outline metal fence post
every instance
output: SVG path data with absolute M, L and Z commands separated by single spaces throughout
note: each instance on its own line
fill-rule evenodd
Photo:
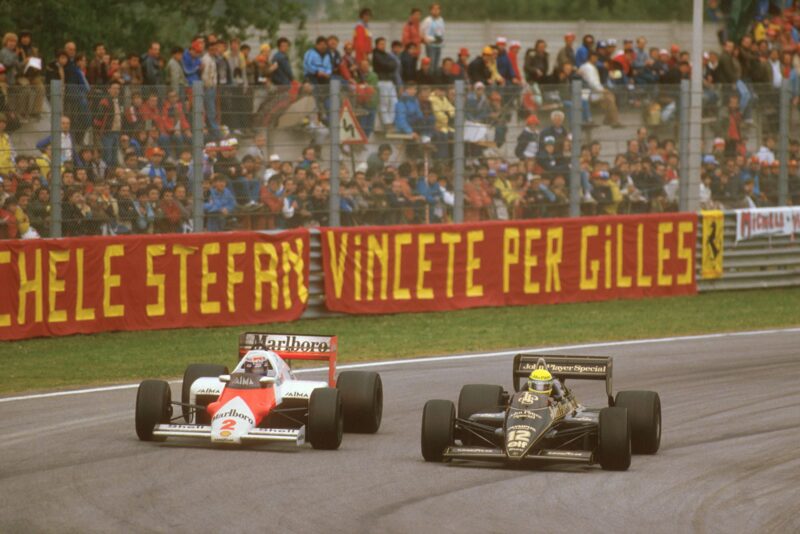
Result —
M 61 124 L 63 99 L 62 94 L 63 87 L 61 80 L 52 80 L 50 84 L 50 96 L 51 118 L 50 132 L 51 150 L 51 160 L 50 164 L 51 174 L 49 179 L 51 211 L 50 232 L 50 237 L 62 237 L 62 193 L 61 170 L 62 151 Z
M 340 197 L 339 193 L 340 183 L 339 169 L 340 135 L 340 130 L 339 126 L 341 86 L 340 80 L 335 79 L 330 82 L 329 131 L 330 129 L 330 168 L 331 172 L 330 181 L 329 212 L 329 225 L 335 227 L 340 225 Z M 320 89 L 325 87 L 316 86 Z
M 191 185 L 193 204 L 192 208 L 193 231 L 200 232 L 204 231 L 203 218 L 203 192 L 202 187 L 204 162 L 203 161 L 204 139 L 203 133 L 204 119 L 204 110 L 203 87 L 201 81 L 194 81 L 192 85 L 192 162 Z
M 778 188 L 778 206 L 786 206 L 788 203 L 788 195 L 789 191 L 788 184 L 789 135 L 791 116 L 791 99 L 790 80 L 784 79 L 781 86 L 780 93 L 780 106 L 778 115 L 780 123 L 779 128 L 778 162 L 780 162 Z
M 464 221 L 464 188 L 465 148 L 464 142 L 465 128 L 465 84 L 463 80 L 455 80 L 455 87 L 454 158 L 454 222 L 459 223 Z
M 689 152 L 690 144 L 690 112 L 691 84 L 690 80 L 681 80 L 680 86 L 678 120 L 678 134 L 679 140 L 678 153 L 680 158 L 679 163 L 679 211 L 689 211 L 689 188 L 691 180 L 689 180 L 690 168 L 690 156 Z
M 572 136 L 571 169 L 569 180 L 569 217 L 579 217 L 581 213 L 580 203 L 581 181 L 580 155 L 582 140 L 581 130 L 582 110 L 582 82 L 579 80 L 573 80 L 571 84 L 571 103 L 570 128 Z M 542 139 L 539 143 L 543 143 Z

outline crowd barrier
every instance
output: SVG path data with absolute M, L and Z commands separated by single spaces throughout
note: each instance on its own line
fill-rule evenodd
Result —
M 343 313 L 364 314 L 450 310 L 474 307 L 586 301 L 694 294 L 698 291 L 800 285 L 800 247 L 791 236 L 800 229 L 800 208 L 762 210 L 594 217 L 442 225 L 305 229 L 276 232 L 77 238 L 0 242 L 0 340 L 110 331 L 253 324 L 285 321 Z

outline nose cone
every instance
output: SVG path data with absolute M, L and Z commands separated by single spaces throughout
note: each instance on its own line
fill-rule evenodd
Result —
M 212 419 L 211 424 L 211 442 L 218 443 L 240 444 L 242 436 L 248 433 L 255 425 L 255 417 L 248 404 L 239 396 L 233 398 L 223 405 L 216 413 Z

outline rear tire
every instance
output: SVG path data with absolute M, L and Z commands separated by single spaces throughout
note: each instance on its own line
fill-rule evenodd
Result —
M 425 405 L 423 411 L 421 434 L 421 449 L 423 458 L 429 462 L 441 462 L 446 460 L 443 456 L 445 449 L 454 443 L 455 407 L 451 401 L 445 400 L 430 400 Z
M 340 374 L 337 380 L 336 387 L 341 393 L 343 409 L 344 427 L 345 432 L 368 433 L 376 433 L 381 425 L 383 406 L 383 395 L 382 382 L 379 374 L 374 372 L 354 371 L 347 371 Z
M 309 401 L 309 410 L 307 430 L 308 440 L 314 449 L 334 450 L 339 448 L 342 440 L 343 428 L 342 399 L 339 391 L 334 388 L 318 388 L 312 392 Z
M 135 415 L 135 424 L 137 436 L 143 441 L 162 441 L 166 439 L 153 436 L 154 427 L 159 424 L 169 424 L 172 415 L 171 392 L 168 382 L 159 380 L 145 380 L 140 385 L 137 392 Z
M 498 385 L 474 384 L 463 385 L 460 393 L 458 403 L 458 419 L 469 419 L 470 416 L 476 413 L 487 412 L 496 412 L 504 409 L 503 402 L 503 387 Z M 473 436 L 470 432 L 462 431 L 458 437 L 464 445 L 470 445 L 480 441 L 477 437 Z
M 218 377 L 224 374 L 229 374 L 227 366 L 215 364 L 190 364 L 186 369 L 183 377 L 181 401 L 184 404 L 188 404 L 190 400 L 191 387 L 196 379 L 206 377 Z M 182 406 L 182 411 L 184 419 L 187 423 L 191 423 L 191 414 L 192 410 L 186 406 Z M 195 424 L 199 424 L 196 420 Z
M 654 454 L 659 450 L 662 426 L 660 397 L 657 392 L 647 391 L 622 391 L 617 394 L 615 401 L 615 406 L 627 409 L 629 422 L 631 426 L 632 452 L 636 454 Z
M 627 410 L 619 407 L 603 408 L 599 413 L 598 459 L 601 466 L 604 470 L 618 470 L 623 471 L 629 468 L 631 461 L 631 433 Z

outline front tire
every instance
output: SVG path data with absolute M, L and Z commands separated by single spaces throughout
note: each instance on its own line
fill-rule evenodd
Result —
M 383 393 L 382 382 L 379 374 L 374 372 L 348 371 L 340 374 L 337 380 L 336 387 L 341 393 L 343 409 L 344 427 L 345 432 L 368 433 L 376 433 L 380 427 L 383 408 Z
M 421 432 L 421 449 L 423 458 L 429 462 L 440 462 L 445 461 L 443 454 L 446 448 L 454 444 L 455 406 L 450 400 L 430 400 L 424 405 Z
M 472 415 L 476 413 L 487 412 L 495 412 L 504 410 L 503 401 L 503 396 L 504 392 L 502 386 L 497 385 L 477 384 L 469 384 L 463 386 L 460 393 L 458 403 L 458 418 L 467 420 Z M 479 442 L 479 439 L 466 431 L 462 431 L 458 437 L 464 445 L 471 445 Z
M 227 366 L 215 364 L 191 364 L 187 366 L 184 374 L 182 384 L 181 401 L 184 405 L 189 404 L 192 384 L 199 378 L 208 377 L 218 377 L 224 374 L 229 374 Z M 186 406 L 182 406 L 182 411 L 184 419 L 187 423 L 191 423 L 191 418 L 192 410 Z M 207 424 L 211 421 L 198 421 L 196 416 L 195 424 L 203 423 Z
M 619 407 L 610 407 L 601 410 L 599 416 L 598 458 L 601 466 L 604 470 L 615 470 L 624 471 L 629 468 L 631 461 L 631 433 L 627 410 Z
M 343 428 L 342 399 L 339 391 L 334 388 L 318 388 L 313 391 L 309 400 L 309 410 L 307 430 L 308 440 L 314 449 L 334 450 L 339 448 L 342 440 Z
M 661 437 L 662 426 L 660 397 L 657 392 L 647 391 L 621 391 L 616 395 L 615 406 L 627 409 L 631 428 L 632 448 L 633 454 L 654 454 L 659 450 Z
M 135 415 L 135 424 L 137 436 L 143 441 L 161 441 L 165 439 L 153 436 L 154 427 L 159 424 L 168 424 L 172 415 L 171 396 L 171 391 L 168 383 L 160 380 L 145 380 L 140 385 L 137 392 Z

